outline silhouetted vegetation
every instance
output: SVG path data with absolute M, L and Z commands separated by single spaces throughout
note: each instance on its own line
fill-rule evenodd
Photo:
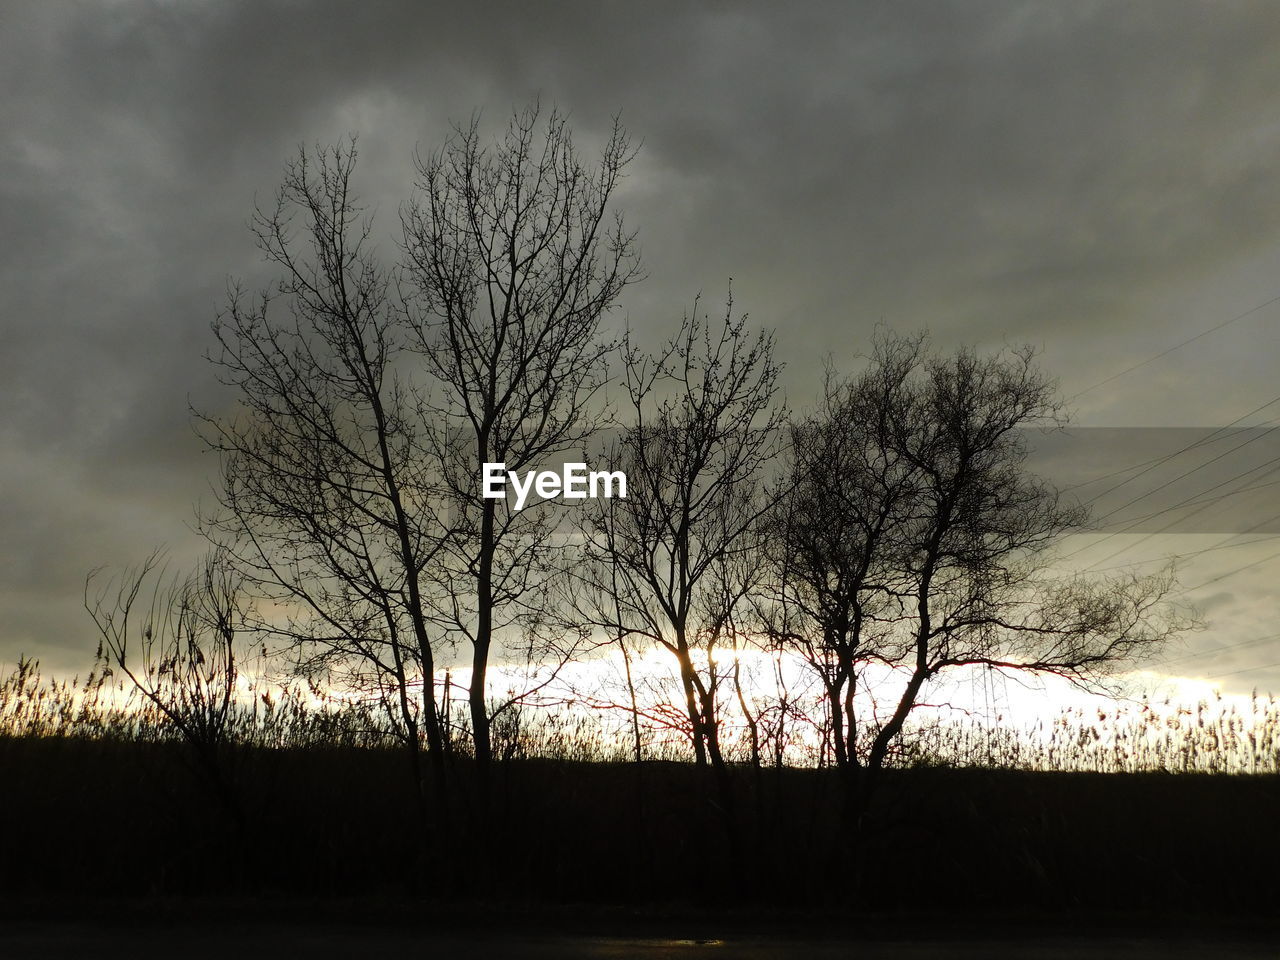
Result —
M 519 903 L 688 903 L 670 885 L 671 870 L 694 859 L 706 865 L 708 884 L 701 906 L 754 904 L 779 910 L 824 905 L 839 912 L 900 910 L 893 889 L 911 883 L 914 910 L 1244 911 L 1268 908 L 1280 891 L 1271 865 L 1280 851 L 1280 702 L 1256 697 L 1251 712 L 1209 703 L 1189 712 L 1135 706 L 1118 716 L 1065 714 L 1053 725 L 1021 732 L 972 722 L 920 730 L 877 794 L 860 876 L 850 876 L 829 855 L 843 805 L 839 770 L 783 767 L 755 776 L 749 763 L 728 766 L 738 826 L 747 849 L 746 873 L 733 874 L 695 765 L 672 760 L 630 761 L 627 737 L 610 740 L 594 725 L 528 717 L 519 729 L 495 729 L 495 815 L 486 823 L 470 816 L 463 801 L 448 813 L 450 843 L 466 850 L 470 830 L 487 829 L 494 861 L 477 869 L 445 855 L 423 871 L 413 853 L 414 792 L 398 736 L 369 704 L 331 701 L 304 686 L 245 699 L 228 716 L 222 766 L 245 817 L 239 824 L 209 787 L 196 756 L 162 711 L 126 686 L 96 674 L 82 681 L 48 682 L 28 661 L 0 679 L 0 761 L 6 774 L 0 813 L 8 825 L 3 886 L 6 896 L 152 895 L 403 896 Z M 474 785 L 471 759 L 455 752 L 450 772 L 462 793 Z
M 694 309 L 652 353 L 629 330 L 617 344 L 602 337 L 601 320 L 640 271 L 633 238 L 610 204 L 635 150 L 616 123 L 593 164 L 582 161 L 561 115 L 519 111 L 491 147 L 474 122 L 417 165 L 418 180 L 401 212 L 398 261 L 383 262 L 354 188 L 356 145 L 300 151 L 252 231 L 278 282 L 257 297 L 232 288 L 211 357 L 235 405 L 196 419 L 220 465 L 216 502 L 199 520 L 214 550 L 194 575 L 167 577 L 155 556 L 120 575 L 91 574 L 84 601 L 102 641 L 88 679 L 46 682 L 28 660 L 0 679 L 0 751 L 10 893 L 382 895 L 531 903 L 626 902 L 818 908 L 837 914 L 900 909 L 909 887 L 911 910 L 1113 908 L 1120 894 L 1132 908 L 1242 909 L 1271 902 L 1278 889 L 1263 865 L 1280 853 L 1280 707 L 1120 703 L 1019 729 L 931 701 L 954 674 L 1051 676 L 1096 694 L 1195 621 L 1178 603 L 1171 569 L 1152 576 L 1058 571 L 1055 544 L 1086 523 L 1087 511 L 1026 470 L 1025 428 L 1062 426 L 1058 391 L 1027 348 L 939 351 L 926 336 L 882 335 L 849 378 L 829 368 L 816 409 L 792 415 L 781 402 L 774 333 L 750 328 L 730 300 L 719 323 Z M 628 493 L 559 513 L 550 493 L 516 506 L 482 488 L 482 467 L 529 471 L 588 449 L 627 479 Z M 1223 820 L 1247 831 L 1251 859 L 1223 841 Z

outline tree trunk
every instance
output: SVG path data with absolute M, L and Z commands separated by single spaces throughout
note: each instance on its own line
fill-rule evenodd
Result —
M 485 500 L 483 504 L 479 560 L 477 574 L 477 626 L 473 649 L 472 672 L 469 696 L 477 780 L 482 800 L 487 801 L 488 780 L 491 757 L 490 726 L 486 697 L 486 676 L 493 629 L 493 569 L 495 509 L 493 500 Z

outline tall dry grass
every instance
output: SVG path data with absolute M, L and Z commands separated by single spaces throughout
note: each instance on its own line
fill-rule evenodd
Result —
M 1064 710 L 1056 719 L 1018 726 L 997 718 L 993 723 L 982 718 L 938 719 L 918 723 L 904 739 L 893 761 L 896 766 L 948 766 L 1021 770 L 1120 773 L 1151 772 L 1230 774 L 1280 774 L 1280 700 L 1255 694 L 1246 703 L 1203 700 L 1195 704 L 1118 702 L 1092 711 L 1080 707 Z M 180 737 L 156 706 L 126 684 L 97 672 L 67 680 L 44 677 L 36 661 L 25 659 L 0 674 L 0 736 L 8 738 L 67 738 L 121 742 L 167 742 Z M 376 702 L 330 695 L 312 685 L 260 684 L 248 687 L 234 705 L 227 727 L 227 745 L 256 748 L 389 748 L 399 744 L 397 734 Z M 494 755 L 505 760 L 542 759 L 615 762 L 634 758 L 633 735 L 628 723 L 614 715 L 515 705 L 494 719 Z M 642 755 L 646 760 L 688 760 L 687 740 L 678 730 L 647 727 L 642 728 Z M 456 704 L 449 721 L 453 749 L 465 754 L 467 719 L 463 706 Z M 787 752 L 791 766 L 821 766 L 822 757 L 812 750 Z M 747 760 L 746 742 L 730 728 L 726 753 L 740 761 Z

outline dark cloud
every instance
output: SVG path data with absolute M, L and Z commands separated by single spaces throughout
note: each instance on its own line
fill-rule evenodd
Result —
M 481 108 L 492 122 L 536 95 L 571 112 L 579 140 L 590 145 L 617 111 L 644 145 L 622 200 L 642 239 L 650 279 L 625 300 L 629 322 L 656 335 L 702 290 L 712 303 L 733 283 L 737 303 L 760 322 L 782 327 L 789 393 L 802 403 L 823 353 L 849 366 L 876 324 L 933 328 L 942 342 L 1032 340 L 1070 394 L 1272 296 L 1280 250 L 1280 187 L 1272 169 L 1280 142 L 1280 25 L 1270 4 L 1129 3 L 885 4 L 481 4 L 241 2 L 25 5 L 0 14 L 0 218 L 6 238 L 0 257 L 0 505 L 6 556 L 0 567 L 0 603 L 10 615 L 0 635 L 0 659 L 40 644 L 76 666 L 85 625 L 74 613 L 84 571 L 105 560 L 138 558 L 160 539 L 182 539 L 191 501 L 203 493 L 210 464 L 189 431 L 185 404 L 223 402 L 201 357 L 228 275 L 266 279 L 244 226 L 256 197 L 267 199 L 296 144 L 360 133 L 364 192 L 388 233 L 412 175 L 411 151 L 438 145 L 452 119 Z M 1275 307 L 1076 402 L 1092 424 L 1222 424 L 1267 398 L 1280 350 Z

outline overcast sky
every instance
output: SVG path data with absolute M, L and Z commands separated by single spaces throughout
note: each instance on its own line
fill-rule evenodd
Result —
M 207 494 L 213 463 L 191 432 L 187 403 L 223 403 L 203 356 L 228 278 L 267 279 L 246 227 L 255 198 L 268 199 L 296 146 L 360 135 L 359 182 L 390 252 L 416 146 L 427 152 L 477 109 L 495 123 L 536 96 L 567 111 L 582 146 L 594 144 L 616 112 L 643 146 L 619 202 L 638 234 L 649 279 L 630 290 L 610 322 L 665 333 L 700 290 L 714 303 L 733 279 L 734 301 L 758 323 L 778 327 L 789 400 L 803 406 L 824 355 L 848 369 L 879 322 L 905 332 L 928 326 L 942 345 L 1032 342 L 1072 403 L 1079 425 L 1219 427 L 1273 399 L 1280 351 L 1280 303 L 1271 304 L 1098 388 L 1092 385 L 1280 295 L 1280 27 L 1273 3 L 658 3 L 445 3 L 157 2 L 21 3 L 0 10 L 0 602 L 0 664 L 33 653 L 55 670 L 87 667 L 95 641 L 79 602 L 85 574 L 98 564 L 137 561 L 156 544 L 190 552 L 192 503 Z M 1208 649 L 1275 631 L 1277 562 L 1262 562 L 1200 593 L 1217 631 L 1193 642 Z M 1274 552 L 1277 540 L 1197 557 L 1184 582 L 1195 585 Z M 1280 660 L 1279 642 L 1183 664 L 1203 677 Z M 1223 536 L 1148 542 L 1134 557 L 1200 549 Z M 1280 688 L 1280 669 L 1264 669 L 1230 679 Z

